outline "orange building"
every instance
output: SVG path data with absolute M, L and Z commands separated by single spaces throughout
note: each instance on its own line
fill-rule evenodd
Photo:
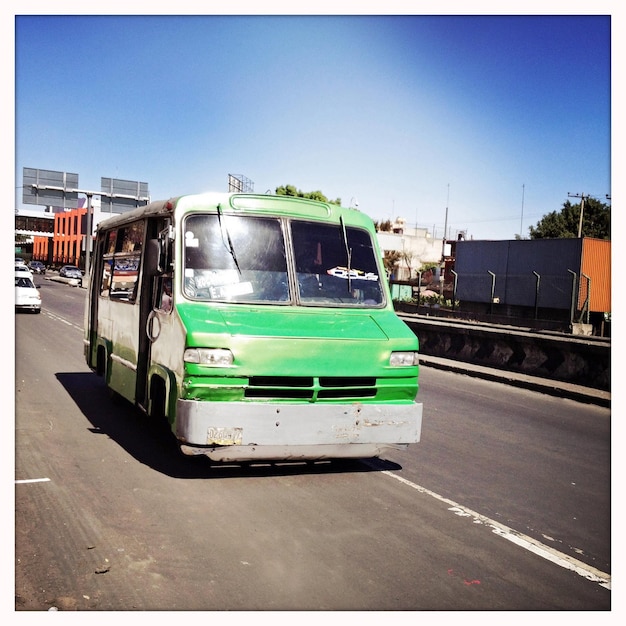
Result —
M 47 265 L 49 264 L 51 256 L 52 244 L 52 237 L 36 236 L 33 237 L 32 259 L 40 261 Z
M 55 266 L 70 264 L 84 268 L 84 240 L 86 228 L 86 208 L 79 208 L 66 211 L 61 211 L 54 214 L 54 227 L 52 241 L 49 237 L 33 236 L 33 259 Z

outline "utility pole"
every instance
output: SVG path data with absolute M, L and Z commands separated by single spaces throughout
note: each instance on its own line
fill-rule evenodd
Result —
M 520 218 L 519 229 L 519 237 L 520 239 L 524 239 L 524 235 L 522 235 L 524 223 L 524 187 L 526 187 L 526 185 L 522 185 L 522 217 Z
M 445 216 L 444 230 L 442 242 L 442 253 L 441 257 L 440 278 L 440 294 L 443 298 L 444 292 L 445 268 L 445 249 L 447 230 L 448 218 L 449 196 L 449 189 L 450 185 L 448 183 L 447 188 L 447 198 Z
M 449 189 L 450 185 L 448 183 L 447 188 L 447 200 L 445 214 L 444 230 L 442 242 L 442 249 L 441 262 L 443 266 L 445 256 L 445 248 L 447 229 L 448 217 L 449 195 Z
M 586 198 L 585 194 L 570 194 L 568 191 L 568 197 L 581 198 L 580 211 L 579 223 L 578 232 L 578 238 L 582 238 L 582 230 L 585 199 Z

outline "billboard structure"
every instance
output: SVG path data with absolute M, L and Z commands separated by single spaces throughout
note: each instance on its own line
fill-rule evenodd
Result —
M 148 189 L 148 183 L 135 181 L 107 178 L 101 177 L 101 202 L 100 209 L 104 214 L 105 212 L 119 214 L 124 213 L 149 203 L 150 199 Z
M 107 178 L 101 178 L 101 191 L 85 190 L 78 188 L 78 175 L 55 171 L 23 168 L 23 204 L 49 205 L 66 208 L 74 209 L 78 208 L 78 194 L 84 194 L 87 198 L 86 216 L 85 267 L 85 274 L 89 276 L 93 228 L 93 213 L 92 200 L 94 196 L 101 196 L 100 210 L 118 214 L 126 212 L 149 203 L 148 184 L 139 182 Z
M 22 200 L 23 204 L 30 204 L 74 209 L 78 207 L 78 174 L 58 171 L 30 168 L 23 168 L 23 195 Z
M 228 174 L 228 182 L 229 180 L 228 188 L 229 192 L 244 193 L 252 193 L 254 190 L 254 185 L 253 181 L 242 175 L 238 175 Z
M 78 185 L 78 174 L 31 168 L 23 168 L 23 203 L 72 209 L 79 208 L 83 205 L 84 200 L 78 198 L 79 193 L 87 196 L 88 202 L 95 196 L 100 196 L 101 200 L 100 205 L 102 212 L 117 213 L 123 213 L 138 207 L 146 205 L 150 201 L 148 183 L 108 178 L 101 178 L 101 191 L 80 189 Z

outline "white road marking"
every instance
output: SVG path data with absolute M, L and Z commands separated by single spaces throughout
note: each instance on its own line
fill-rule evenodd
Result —
M 82 326 L 79 326 L 61 317 L 49 312 L 50 311 L 45 311 L 45 314 L 55 320 L 77 329 L 81 331 L 83 330 Z
M 480 523 L 491 528 L 495 534 L 566 569 L 570 570 L 587 579 L 599 583 L 603 588 L 611 589 L 611 576 L 570 556 L 560 552 L 536 540 L 453 501 L 433 492 L 387 470 L 383 470 L 382 473 L 420 492 L 435 498 L 440 501 L 450 505 L 449 510 L 455 514 L 460 516 L 473 518 L 473 523 Z
M 35 479 L 30 479 L 16 480 L 15 483 L 18 484 L 32 483 L 43 482 L 48 482 L 52 479 L 46 478 L 39 478 Z

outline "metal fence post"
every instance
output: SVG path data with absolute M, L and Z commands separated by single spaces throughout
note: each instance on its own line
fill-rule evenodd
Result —
M 491 288 L 490 309 L 490 314 L 494 313 L 493 312 L 493 305 L 494 301 L 495 287 L 496 275 L 492 271 L 488 271 L 492 278 L 491 284 Z
M 420 304 L 421 288 L 422 273 L 421 271 L 417 271 L 418 281 L 417 298 L 417 302 L 418 306 Z
M 589 324 L 589 311 L 590 303 L 591 281 L 591 277 L 581 273 L 581 275 L 587 279 L 587 286 L 586 297 L 581 314 L 581 320 L 583 315 L 585 316 L 585 323 Z
M 534 319 L 537 320 L 538 318 L 538 303 L 541 277 L 540 276 L 537 272 L 533 270 L 532 274 L 534 274 L 536 278 L 535 297 L 535 312 Z
M 573 271 L 568 268 L 567 271 L 573 275 L 572 284 L 572 291 L 570 313 L 570 326 L 573 326 L 574 321 L 575 309 L 576 292 L 577 274 Z
M 451 270 L 451 274 L 452 273 L 454 278 L 453 283 L 452 304 L 452 311 L 456 310 L 455 309 L 456 296 L 458 279 L 458 273 L 453 270 Z

